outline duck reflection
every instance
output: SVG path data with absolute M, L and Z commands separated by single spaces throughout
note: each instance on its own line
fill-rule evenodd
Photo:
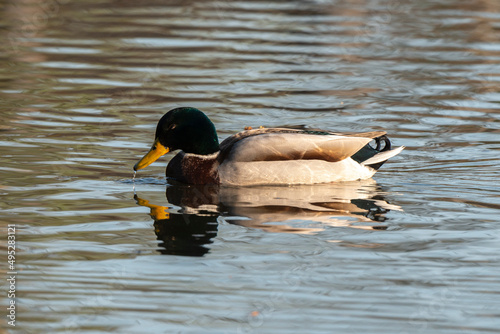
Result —
M 220 214 L 216 205 L 218 193 L 217 190 L 218 186 L 209 186 L 199 187 L 180 185 L 178 186 L 167 186 L 166 192 L 167 202 L 172 205 L 163 206 L 150 203 L 148 200 L 140 198 L 137 194 L 133 196 L 139 205 L 150 208 L 150 215 L 154 220 L 154 224 L 155 232 L 162 248 L 159 251 L 164 254 L 191 256 L 202 256 L 210 250 L 205 245 L 212 243 L 212 239 L 217 235 L 217 219 Z
M 401 210 L 400 207 L 390 204 L 384 199 L 382 190 L 373 179 L 345 183 L 310 185 L 304 185 L 289 187 L 275 187 L 267 186 L 248 189 L 230 188 L 220 192 L 220 203 L 229 216 L 236 216 L 237 218 L 228 217 L 224 220 L 248 227 L 263 229 L 270 232 L 300 233 L 305 234 L 317 233 L 324 230 L 328 226 L 346 227 L 368 229 L 384 229 L 388 228 L 380 223 L 385 221 L 385 214 L 391 210 Z
M 152 204 L 147 200 L 135 195 L 137 204 L 150 208 L 150 214 L 154 221 L 155 232 L 162 245 L 161 253 L 168 254 L 202 256 L 210 250 L 207 246 L 217 234 L 218 218 L 221 217 L 227 222 L 251 228 L 256 228 L 271 232 L 311 234 L 319 232 L 330 226 L 370 229 L 387 229 L 382 223 L 386 220 L 385 214 L 391 210 L 402 210 L 397 206 L 389 204 L 384 198 L 384 193 L 373 179 L 355 182 L 332 184 L 285 186 L 228 187 L 214 185 L 168 185 L 166 190 L 167 204 L 164 206 Z

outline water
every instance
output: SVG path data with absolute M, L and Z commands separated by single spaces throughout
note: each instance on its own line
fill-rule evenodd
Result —
M 500 331 L 500 170 L 500 94 L 497 89 L 500 76 L 500 8 L 496 1 L 240 1 L 166 2 L 153 0 L 133 2 L 52 0 L 44 1 L 3 2 L 1 19 L 0 112 L 2 248 L 7 248 L 7 223 L 16 226 L 16 333 L 303 333 L 490 333 Z M 167 185 L 163 170 L 171 155 L 133 176 L 132 166 L 151 147 L 156 121 L 169 109 L 179 106 L 202 108 L 216 124 L 221 140 L 247 126 L 305 125 L 339 131 L 388 131 L 395 145 L 405 145 L 407 150 L 382 167 L 372 180 L 343 184 L 289 187 L 220 188 Z M 10 331 L 9 319 L 2 315 L 2 325 Z M 1 268 L 9 271 L 5 256 Z

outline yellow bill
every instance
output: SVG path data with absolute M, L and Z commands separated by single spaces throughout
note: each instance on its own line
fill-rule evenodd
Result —
M 154 142 L 154 143 L 149 152 L 139 161 L 134 165 L 134 171 L 144 168 L 148 166 L 159 158 L 165 154 L 169 152 L 169 148 L 164 146 L 160 143 L 158 139 Z

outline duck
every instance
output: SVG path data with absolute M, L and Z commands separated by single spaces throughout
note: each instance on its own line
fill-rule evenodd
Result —
M 235 186 L 308 184 L 341 182 L 370 179 L 388 159 L 397 155 L 403 150 L 404 146 L 393 149 L 385 131 L 376 131 L 360 133 L 338 133 L 327 130 L 303 128 L 249 128 L 233 135 L 219 143 L 217 132 L 213 123 L 201 110 L 191 107 L 179 107 L 169 111 L 161 117 L 157 125 L 154 142 L 149 151 L 133 167 L 135 172 L 148 166 L 167 153 L 179 150 L 166 167 L 166 177 L 171 181 L 188 184 L 213 184 Z

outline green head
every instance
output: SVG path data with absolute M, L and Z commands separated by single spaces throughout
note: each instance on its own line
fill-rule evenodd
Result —
M 147 166 L 169 151 L 173 151 L 179 149 L 187 153 L 203 155 L 208 155 L 219 151 L 219 144 L 215 126 L 205 114 L 196 108 L 184 107 L 172 109 L 163 116 L 158 123 L 155 136 L 155 141 L 150 151 L 134 166 L 134 170 L 138 170 Z
M 172 151 L 179 149 L 187 153 L 191 153 L 203 155 L 211 154 L 217 152 L 219 148 L 218 138 L 214 124 L 210 120 L 205 114 L 196 108 L 184 107 L 171 110 L 162 117 L 158 123 L 155 136 L 155 140 L 159 140 L 160 143 Z

